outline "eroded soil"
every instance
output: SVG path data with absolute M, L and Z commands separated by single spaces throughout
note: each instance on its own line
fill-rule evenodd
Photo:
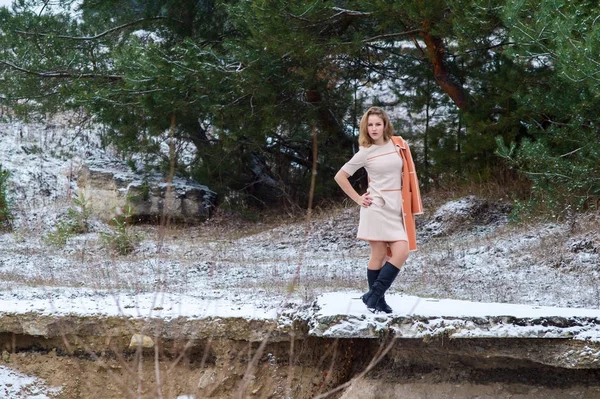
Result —
M 437 398 L 451 399 L 466 398 L 528 398 L 553 399 L 576 398 L 588 399 L 600 397 L 600 369 L 566 369 L 546 366 L 526 360 L 494 357 L 485 363 L 486 356 L 462 355 L 455 350 L 444 351 L 446 344 L 439 342 L 425 343 L 421 341 L 390 341 L 366 339 L 346 339 L 308 338 L 288 342 L 268 343 L 225 340 L 206 341 L 194 344 L 170 345 L 168 350 L 160 345 L 142 350 L 110 351 L 96 353 L 81 351 L 69 353 L 66 347 L 51 349 L 39 342 L 27 348 L 16 345 L 18 349 L 3 356 L 3 364 L 27 374 L 42 378 L 47 385 L 64 387 L 56 399 L 187 398 L 338 398 L 349 399 L 382 398 L 407 398 L 414 399 Z M 382 355 L 375 365 L 370 362 Z

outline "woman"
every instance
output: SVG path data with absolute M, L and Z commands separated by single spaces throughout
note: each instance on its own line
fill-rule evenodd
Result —
M 416 235 L 414 215 L 423 213 L 418 183 L 410 150 L 407 144 L 401 137 L 393 136 L 393 127 L 386 112 L 377 107 L 371 107 L 362 117 L 359 130 L 359 151 L 336 174 L 335 179 L 344 192 L 354 201 L 361 206 L 357 238 L 368 241 L 371 251 L 367 269 L 367 278 L 370 290 L 361 297 L 369 311 L 391 313 L 392 309 L 386 302 L 384 297 L 385 291 L 389 288 L 408 257 L 410 251 L 416 250 Z M 348 179 L 351 175 L 364 166 L 369 176 L 369 185 L 367 191 L 361 195 L 354 189 Z

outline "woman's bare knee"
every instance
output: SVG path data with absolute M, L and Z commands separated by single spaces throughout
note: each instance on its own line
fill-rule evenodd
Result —
M 380 268 L 383 264 L 386 258 L 387 252 L 387 246 L 385 242 L 373 241 L 369 242 L 371 248 L 371 252 L 369 262 L 369 268 L 376 269 Z
M 382 267 L 386 259 L 385 256 L 377 256 L 371 255 L 369 259 L 369 262 L 370 268 L 377 269 Z
M 404 255 L 406 256 L 392 256 L 389 260 L 390 263 L 399 268 L 404 265 L 404 264 L 408 258 L 408 254 Z
M 406 262 L 409 256 L 409 250 L 408 245 L 405 241 L 395 242 L 390 244 L 392 255 L 389 260 L 390 263 L 399 268 Z
M 373 265 L 377 265 L 382 266 L 386 259 L 386 254 L 384 253 L 382 254 L 371 254 L 369 262 L 373 264 Z

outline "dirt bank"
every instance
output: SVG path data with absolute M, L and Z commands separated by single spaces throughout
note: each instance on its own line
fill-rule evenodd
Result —
M 0 338 L 4 352 L 0 363 L 29 375 L 40 377 L 47 385 L 64 387 L 55 399 L 77 399 L 86 398 L 109 399 L 138 398 L 300 398 L 326 397 L 350 399 L 379 398 L 538 398 L 542 399 L 595 398 L 600 394 L 600 370 L 595 368 L 575 369 L 551 367 L 529 360 L 503 356 L 498 347 L 517 347 L 526 352 L 528 343 L 535 347 L 539 341 L 550 352 L 555 345 L 564 345 L 567 340 L 437 340 L 428 342 L 412 339 L 339 339 L 312 337 L 276 342 L 252 342 L 228 339 L 211 339 L 192 341 L 157 341 L 152 348 L 129 348 L 119 351 L 107 336 L 105 347 L 94 350 L 73 350 L 69 340 L 48 340 L 38 337 L 3 334 Z

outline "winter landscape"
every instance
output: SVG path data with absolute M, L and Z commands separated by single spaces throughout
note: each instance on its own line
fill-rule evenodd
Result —
M 0 273 L 1 279 L 0 310 L 5 317 L 64 317 L 180 320 L 235 319 L 274 321 L 282 329 L 298 320 L 307 321 L 310 336 L 342 338 L 377 338 L 385 331 L 421 340 L 444 336 L 450 338 L 567 338 L 589 343 L 593 362 L 598 361 L 600 334 L 600 283 L 598 214 L 579 215 L 568 221 L 509 223 L 510 204 L 469 195 L 442 202 L 425 197 L 426 213 L 418 220 L 419 251 L 413 253 L 387 298 L 395 311 L 391 316 L 370 314 L 358 298 L 366 288 L 364 275 L 369 248 L 355 238 L 358 210 L 352 206 L 315 211 L 310 219 L 281 217 L 252 222 L 218 212 L 205 222 L 193 227 L 137 225 L 129 227 L 141 236 L 140 243 L 130 255 L 116 255 L 99 239 L 102 233 L 114 228 L 90 215 L 90 232 L 70 237 L 62 248 L 51 244 L 47 239 L 78 195 L 77 176 L 82 166 L 91 160 L 116 160 L 116 155 L 102 146 L 94 129 L 82 129 L 62 118 L 42 124 L 7 121 L 0 125 L 0 164 L 10 172 L 10 199 L 15 212 L 12 230 L 0 234 Z M 0 370 L 0 390 L 6 398 L 60 398 L 61 388 L 26 372 L 32 368 L 11 360 L 10 323 L 2 326 L 5 362 Z M 48 327 L 30 326 L 29 335 L 51 337 Z M 201 391 L 177 394 L 202 397 Z M 523 324 L 513 320 L 530 320 Z
M 405 1 L 67 0 L 0 0 L 0 399 L 532 399 L 600 399 L 600 95 L 600 22 L 600 5 L 594 1 L 476 0 Z M 370 246 L 356 239 L 360 208 L 343 193 L 364 192 L 376 174 L 361 168 L 350 177 L 337 172 L 361 146 L 384 146 L 390 131 L 386 112 L 364 113 L 374 105 L 388 112 L 396 132 L 409 142 L 421 184 L 424 213 L 416 217 L 418 250 L 412 253 L 385 297 L 393 313 L 372 313 L 363 303 Z M 391 192 L 408 187 L 395 177 Z M 402 146 L 404 172 L 411 164 Z

